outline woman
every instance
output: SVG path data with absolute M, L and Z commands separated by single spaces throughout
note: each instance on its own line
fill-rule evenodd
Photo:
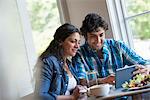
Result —
M 41 99 L 52 100 L 56 100 L 54 99 L 61 100 L 76 100 L 79 96 L 79 89 L 77 86 L 78 82 L 78 78 L 76 77 L 75 72 L 69 59 L 68 58 L 68 57 L 75 56 L 76 53 L 78 48 L 79 48 L 80 36 L 79 31 L 77 28 L 70 24 L 64 24 L 57 29 L 54 35 L 54 38 L 46 50 L 41 54 L 40 59 L 42 62 L 41 68 L 39 76 L 36 81 L 36 89 L 35 91 L 37 95 L 43 98 Z

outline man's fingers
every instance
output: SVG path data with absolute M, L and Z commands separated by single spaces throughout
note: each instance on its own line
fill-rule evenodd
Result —
M 140 74 L 149 74 L 149 70 L 146 68 L 141 68 L 133 72 L 133 75 Z

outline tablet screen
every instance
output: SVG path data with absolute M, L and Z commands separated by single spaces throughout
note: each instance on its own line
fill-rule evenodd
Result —
M 135 70 L 135 66 L 137 65 L 129 66 L 126 65 L 125 67 L 117 69 L 116 71 L 115 80 L 116 81 L 115 84 L 116 89 L 119 88 L 121 88 L 123 83 L 126 81 L 129 81 L 133 76 L 132 72 Z

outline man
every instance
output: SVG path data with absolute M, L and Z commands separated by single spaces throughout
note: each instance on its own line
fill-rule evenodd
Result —
M 149 74 L 149 69 L 146 67 L 145 66 L 148 64 L 150 64 L 150 61 L 145 60 L 134 52 L 133 50 L 126 45 L 121 41 L 117 41 L 112 39 L 105 39 L 105 33 L 108 29 L 108 25 L 102 17 L 97 14 L 91 13 L 92 14 L 88 14 L 83 21 L 82 24 L 81 29 L 80 27 L 81 32 L 85 39 L 85 44 L 81 46 L 79 51 L 73 59 L 73 61 L 75 65 L 78 72 L 77 74 L 81 81 L 80 82 L 85 85 L 86 81 L 85 80 L 86 76 L 86 72 L 94 70 L 98 72 L 98 82 L 101 83 L 107 83 L 114 84 L 115 81 L 114 74 L 117 68 L 120 68 L 125 66 L 126 65 L 139 65 L 138 70 L 135 71 L 134 74 L 140 73 Z

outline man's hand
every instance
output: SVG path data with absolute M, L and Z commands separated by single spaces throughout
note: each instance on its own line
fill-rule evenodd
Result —
M 101 84 L 105 84 L 106 83 L 114 85 L 115 83 L 115 76 L 116 75 L 112 74 L 108 76 L 103 78 L 98 78 L 98 83 Z M 80 84 L 84 86 L 88 86 L 87 81 L 86 79 L 80 79 Z M 95 79 L 94 81 L 91 80 L 89 84 L 91 85 L 89 86 L 96 84 L 96 83 Z
M 115 83 L 115 75 L 111 75 L 107 76 L 108 77 L 98 79 L 98 83 L 108 83 L 114 85 Z
M 148 66 L 138 65 L 137 65 L 136 69 L 133 73 L 133 75 L 139 74 L 143 74 L 146 75 L 150 74 L 150 66 L 146 65 Z

